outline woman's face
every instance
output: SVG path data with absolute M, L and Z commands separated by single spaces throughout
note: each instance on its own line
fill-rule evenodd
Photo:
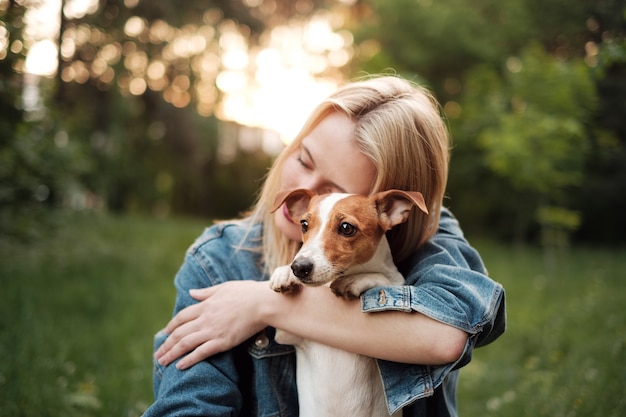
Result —
M 281 190 L 308 189 L 320 194 L 331 192 L 338 192 L 360 194 L 369 194 L 376 176 L 376 170 L 372 162 L 358 150 L 353 141 L 355 125 L 347 116 L 339 113 L 330 113 L 321 120 L 302 141 L 300 146 L 284 161 L 281 182 Z M 292 240 L 301 240 L 301 226 L 292 219 L 284 205 L 274 213 L 275 223 L 279 230 Z

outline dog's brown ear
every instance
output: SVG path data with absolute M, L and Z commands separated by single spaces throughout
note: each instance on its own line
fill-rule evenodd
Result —
M 271 212 L 278 210 L 285 202 L 292 218 L 297 218 L 303 215 L 307 211 L 311 198 L 317 194 L 311 190 L 303 189 L 297 189 L 290 191 L 282 191 L 277 194 L 275 198 L 274 205 Z
M 428 215 L 428 210 L 422 193 L 418 192 L 398 190 L 387 190 L 389 191 L 380 192 L 374 195 L 374 198 L 379 216 L 381 225 L 385 231 L 389 230 L 393 227 L 406 221 L 411 210 L 415 206 Z
M 293 191 L 287 190 L 282 190 L 284 191 L 280 191 L 276 194 L 272 208 L 270 211 L 272 213 L 279 209 L 285 201 L 286 197 Z

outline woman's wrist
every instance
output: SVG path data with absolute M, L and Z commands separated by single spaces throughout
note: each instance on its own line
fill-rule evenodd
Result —
M 264 327 L 270 326 L 275 327 L 276 319 L 282 312 L 284 306 L 282 306 L 284 300 L 281 299 L 287 296 L 286 295 L 273 291 L 267 281 L 260 282 L 255 282 L 255 287 L 256 295 L 255 299 L 257 304 L 256 308 L 257 314 L 257 318 Z

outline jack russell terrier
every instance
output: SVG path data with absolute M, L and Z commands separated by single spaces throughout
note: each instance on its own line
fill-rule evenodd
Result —
M 282 192 L 277 195 L 273 212 L 281 207 L 290 218 L 300 222 L 302 227 L 303 244 L 292 263 L 275 269 L 270 279 L 270 285 L 273 290 L 284 293 L 295 292 L 302 284 L 312 286 L 328 285 L 335 295 L 348 299 L 357 299 L 365 290 L 378 286 L 404 284 L 404 279 L 395 266 L 385 232 L 406 220 L 414 205 L 428 214 L 422 193 L 391 190 L 368 196 L 336 193 L 320 195 L 308 190 L 299 189 L 291 192 Z M 351 353 L 297 337 L 277 329 L 275 340 L 279 343 L 295 345 L 297 365 L 296 376 L 301 417 L 366 416 L 370 417 L 389 416 L 382 385 L 375 359 Z M 401 409 L 392 416 L 402 416 Z

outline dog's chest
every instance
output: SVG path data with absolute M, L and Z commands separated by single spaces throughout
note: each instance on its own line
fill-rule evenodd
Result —
M 306 340 L 301 340 L 300 344 L 296 346 L 297 356 L 297 381 L 300 405 L 300 417 L 366 416 L 377 417 L 389 417 L 386 405 L 381 381 L 375 360 L 371 358 L 347 352 Z

